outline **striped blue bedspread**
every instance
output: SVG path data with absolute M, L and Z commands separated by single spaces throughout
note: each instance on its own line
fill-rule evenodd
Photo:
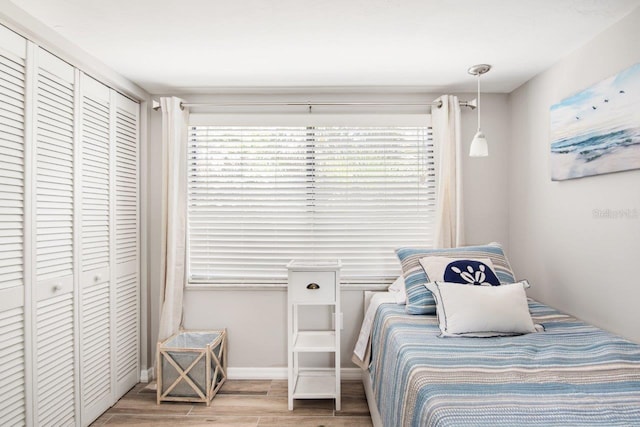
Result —
M 439 338 L 436 316 L 405 314 L 403 305 L 381 304 L 374 321 L 370 370 L 375 398 L 385 427 L 412 426 L 446 427 L 451 426 L 640 426 L 640 346 L 584 323 L 539 303 L 530 301 L 530 308 L 535 322 L 544 325 L 546 332 L 513 337 L 485 338 Z

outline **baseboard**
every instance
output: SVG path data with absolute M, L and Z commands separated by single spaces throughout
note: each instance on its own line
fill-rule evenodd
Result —
M 341 371 L 341 378 L 345 380 L 361 380 L 362 378 L 362 370 L 359 368 L 342 368 Z
M 140 373 L 140 382 L 143 383 L 148 383 L 154 380 L 155 378 L 155 371 L 154 367 L 151 367 L 147 369 L 142 369 Z
M 268 380 L 287 379 L 289 370 L 285 367 L 277 367 L 273 368 L 267 367 L 227 367 L 227 374 L 229 379 L 238 380 Z M 341 368 L 341 378 L 344 380 L 360 380 L 362 375 L 360 368 Z M 155 378 L 155 367 L 141 370 L 140 377 L 140 382 L 145 383 L 152 382 Z
M 283 379 L 287 379 L 288 375 L 288 371 L 286 367 L 269 368 L 267 367 L 227 367 L 228 379 L 245 380 L 256 380 L 263 379 L 268 380 Z M 341 368 L 341 378 L 344 380 L 360 380 L 362 375 L 360 368 Z
M 227 367 L 227 374 L 229 379 L 256 379 L 254 380 L 263 379 L 287 379 L 287 367 L 279 368 L 274 368 L 262 367 L 258 368 L 242 367 Z

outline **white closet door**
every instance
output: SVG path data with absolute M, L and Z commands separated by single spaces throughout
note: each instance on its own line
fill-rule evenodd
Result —
M 116 207 L 115 211 L 116 219 L 116 330 L 115 338 L 116 352 L 116 393 L 119 398 L 138 382 L 139 375 L 139 243 L 138 150 L 139 104 L 117 93 L 116 98 L 116 131 L 115 135 L 116 153 L 115 165 L 116 171 Z
M 23 264 L 25 241 L 24 236 L 25 166 L 25 74 L 26 40 L 0 25 L 0 226 L 0 365 L 2 369 L 0 380 L 0 425 L 24 425 L 26 421 L 25 354 L 25 326 L 24 293 L 25 273 Z
M 41 426 L 67 426 L 74 425 L 76 421 L 75 411 L 74 364 L 75 358 L 73 328 L 74 321 L 73 292 L 61 291 L 59 295 L 41 299 L 36 306 L 37 317 L 36 322 L 36 358 L 37 386 L 35 391 L 37 406 L 37 424 Z
M 111 332 L 111 313 L 112 307 L 110 283 L 110 192 L 111 168 L 110 163 L 111 133 L 110 89 L 86 75 L 81 75 L 81 88 L 82 97 L 81 106 L 81 197 L 82 201 L 80 263 L 81 267 L 80 296 L 80 325 L 81 399 L 82 425 L 88 425 L 113 404 L 111 380 L 112 375 L 111 358 L 112 347 Z
M 76 391 L 75 384 L 74 287 L 73 278 L 74 144 L 74 90 L 75 76 L 73 67 L 43 50 L 38 48 L 35 95 L 35 199 L 35 272 L 36 278 L 35 301 L 35 394 L 35 419 L 37 424 L 62 426 L 75 424 L 77 416 L 75 412 Z
M 20 306 L 10 309 L 3 305 L 0 313 L 0 357 L 0 363 L 3 368 L 3 376 L 0 380 L 0 394 L 5 397 L 0 402 L 0 425 L 22 425 L 26 424 L 25 401 L 25 363 L 24 308 Z

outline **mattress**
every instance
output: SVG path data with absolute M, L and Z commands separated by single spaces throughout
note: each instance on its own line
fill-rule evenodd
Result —
M 640 346 L 531 300 L 529 304 L 534 321 L 544 326 L 546 331 L 513 337 L 479 338 L 440 338 L 436 316 L 407 315 L 402 305 L 380 304 L 372 325 L 370 375 L 377 407 L 385 426 L 527 426 L 640 426 Z

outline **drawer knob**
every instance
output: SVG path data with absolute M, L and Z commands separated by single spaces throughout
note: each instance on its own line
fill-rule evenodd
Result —
M 309 283 L 306 288 L 311 290 L 315 290 L 320 288 L 320 286 L 316 283 Z

